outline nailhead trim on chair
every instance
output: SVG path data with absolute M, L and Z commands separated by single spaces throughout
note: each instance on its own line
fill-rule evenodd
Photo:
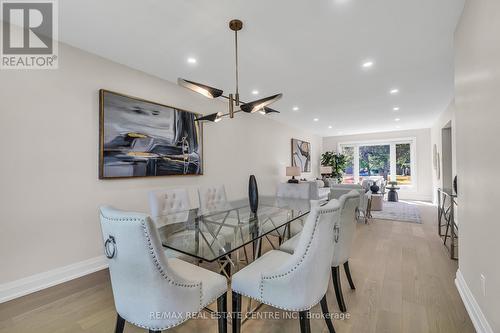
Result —
M 312 236 L 307 245 L 306 250 L 302 257 L 300 258 L 298 263 L 285 273 L 276 275 L 268 276 L 261 276 L 261 281 L 259 286 L 260 292 L 260 299 L 257 299 L 261 302 L 267 304 L 276 308 L 288 311 L 305 311 L 311 309 L 314 305 L 318 304 L 323 296 L 322 296 L 311 305 L 304 308 L 298 309 L 287 308 L 275 305 L 271 303 L 265 302 L 263 296 L 264 280 L 270 280 L 280 278 L 290 274 L 292 272 L 298 268 L 305 258 L 309 251 L 310 245 L 313 239 L 317 229 L 321 215 L 329 213 L 333 213 L 339 210 L 339 207 L 333 209 L 318 209 L 318 215 L 316 218 Z M 250 298 L 255 298 L 253 297 L 234 290 L 240 294 Z
M 212 299 L 207 303 L 203 305 L 202 298 L 202 282 L 189 284 L 175 282 L 175 281 L 171 279 L 164 273 L 165 269 L 161 265 L 161 264 L 158 260 L 153 248 L 149 234 L 146 227 L 146 220 L 142 218 L 124 218 L 118 219 L 106 217 L 107 216 L 100 215 L 107 220 L 112 221 L 122 222 L 126 221 L 135 222 L 140 222 L 144 232 L 153 261 L 161 276 L 165 278 L 169 283 L 180 287 L 191 288 L 200 287 L 200 292 L 199 307 L 198 312 L 203 310 L 203 307 L 213 302 L 225 293 L 225 291 L 219 295 Z M 186 318 L 181 321 L 177 323 L 164 327 L 151 327 L 143 325 L 134 322 L 128 321 L 136 326 L 147 329 L 152 330 L 166 330 L 182 324 L 190 318 Z

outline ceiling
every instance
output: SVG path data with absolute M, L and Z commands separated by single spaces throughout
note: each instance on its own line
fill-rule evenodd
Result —
M 463 7 L 464 0 L 316 0 L 309 1 L 287 0 L 167 0 L 65 0 L 59 2 L 60 20 L 60 39 L 69 44 L 128 66 L 174 82 L 180 77 L 221 88 L 227 93 L 234 91 L 234 36 L 227 26 L 230 19 L 239 18 L 245 24 L 239 35 L 240 53 L 240 93 L 244 102 L 281 92 L 284 98 L 271 106 L 282 113 L 270 116 L 279 121 L 326 136 L 398 130 L 430 127 L 439 114 L 447 107 L 453 95 L 453 33 Z M 367 69 L 361 65 L 370 60 L 375 64 Z M 399 88 L 399 94 L 391 95 L 389 90 Z M 186 61 L 191 57 L 196 59 L 196 65 Z M 260 95 L 252 95 L 252 90 L 258 90 Z

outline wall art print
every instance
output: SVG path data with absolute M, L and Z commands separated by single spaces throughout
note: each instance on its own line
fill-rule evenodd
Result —
M 194 120 L 199 114 L 105 90 L 100 90 L 100 146 L 99 179 L 134 177 L 144 177 L 178 175 L 203 175 L 203 140 L 202 125 Z
M 297 139 L 291 139 L 292 151 L 292 166 L 296 166 L 300 167 L 302 173 L 306 173 L 311 172 L 311 143 Z

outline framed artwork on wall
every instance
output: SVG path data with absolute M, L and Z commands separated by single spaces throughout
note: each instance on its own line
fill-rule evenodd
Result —
M 100 93 L 100 124 L 99 179 L 180 175 L 203 175 L 203 132 L 201 123 L 194 121 L 199 114 L 102 89 Z
M 292 160 L 292 166 L 300 167 L 302 173 L 306 173 L 311 172 L 311 143 L 297 139 L 292 139 L 291 142 L 292 150 L 291 148 Z

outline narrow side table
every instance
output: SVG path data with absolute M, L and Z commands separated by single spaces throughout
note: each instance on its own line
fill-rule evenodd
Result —
M 371 194 L 371 201 L 372 199 L 371 206 L 371 211 L 382 211 L 383 209 L 383 201 L 384 195 L 382 194 Z

